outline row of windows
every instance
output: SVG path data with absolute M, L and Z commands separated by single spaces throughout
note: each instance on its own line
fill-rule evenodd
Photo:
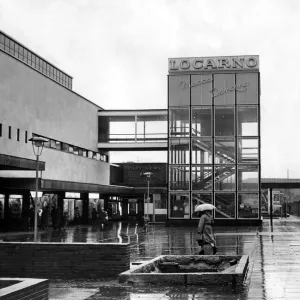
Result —
M 44 60 L 27 49 L 14 41 L 2 33 L 0 31 L 0 48 L 10 54 L 24 62 L 37 70 L 58 82 L 62 85 L 72 90 L 72 78 L 67 75 L 51 65 Z
M 12 139 L 12 127 L 10 126 L 8 126 L 8 138 L 11 139 Z M 16 132 L 16 140 L 19 141 L 20 141 L 20 129 L 17 129 Z M 28 134 L 26 130 L 24 133 L 25 144 L 26 143 L 28 142 Z M 0 124 L 0 137 L 4 136 L 3 135 L 3 127 L 1 123 Z
M 107 162 L 108 162 L 108 156 L 97 152 L 85 149 L 69 144 L 59 141 L 45 137 L 46 138 L 48 139 L 48 142 L 44 143 L 44 147 L 54 149 L 61 151 L 62 151 L 76 155 L 86 157 L 100 161 Z M 33 134 L 33 136 L 41 136 L 39 135 Z

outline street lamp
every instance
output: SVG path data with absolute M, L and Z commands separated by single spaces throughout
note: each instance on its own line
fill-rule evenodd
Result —
M 39 161 L 39 157 L 42 153 L 43 147 L 45 142 L 48 142 L 48 139 L 41 137 L 36 136 L 29 139 L 32 143 L 33 151 L 36 156 L 36 190 L 35 199 L 34 218 L 34 242 L 36 242 L 37 238 L 37 212 L 38 194 L 38 173 Z
M 152 172 L 147 172 L 143 173 L 143 176 L 145 176 L 147 181 L 147 222 L 149 222 L 149 205 L 150 195 L 149 191 L 150 187 L 150 181 L 153 174 Z M 153 204 L 154 206 L 154 203 Z

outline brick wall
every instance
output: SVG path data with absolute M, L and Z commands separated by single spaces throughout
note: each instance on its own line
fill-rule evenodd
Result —
M 13 277 L 17 275 L 19 277 L 44 278 L 92 278 L 114 276 L 130 269 L 130 251 L 129 244 L 98 244 L 76 243 L 71 244 L 57 243 L 32 243 L 0 242 L 0 277 Z
M 48 300 L 49 298 L 49 280 L 31 279 L 17 278 L 20 280 L 19 283 L 10 286 L 6 288 L 1 290 L 0 294 L 1 296 L 1 300 L 29 300 L 27 299 L 34 300 Z

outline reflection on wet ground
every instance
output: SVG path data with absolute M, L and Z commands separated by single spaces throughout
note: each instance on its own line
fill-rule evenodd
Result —
M 250 256 L 249 270 L 246 281 L 243 287 L 235 291 L 229 286 L 212 287 L 208 286 L 195 286 L 157 287 L 149 286 L 138 287 L 119 284 L 117 278 L 102 278 L 92 281 L 75 280 L 71 281 L 56 280 L 50 283 L 50 299 L 89 299 L 93 300 L 150 299 L 154 300 L 179 299 L 273 299 L 300 299 L 300 218 L 292 217 L 286 219 L 264 220 L 263 225 L 259 227 L 215 227 L 216 236 L 218 247 L 218 254 L 223 255 L 237 254 L 239 255 L 246 254 Z M 114 242 L 123 243 L 130 242 L 131 250 L 131 262 L 147 260 L 163 254 L 194 254 L 198 252 L 198 248 L 195 239 L 196 228 L 186 227 L 166 227 L 162 225 L 150 226 L 148 232 L 133 224 L 121 223 L 111 223 L 103 231 L 96 227 L 67 228 L 64 232 L 55 232 L 51 230 L 39 233 L 39 242 L 70 242 L 101 243 Z M 5 235 L 1 234 L 0 238 L 7 241 L 32 241 L 32 233 Z

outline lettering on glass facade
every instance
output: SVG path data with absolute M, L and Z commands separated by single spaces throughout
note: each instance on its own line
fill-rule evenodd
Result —
M 216 57 L 194 58 L 173 58 L 169 59 L 169 71 L 173 73 L 174 72 L 183 72 L 190 71 L 188 72 L 199 71 L 215 71 L 217 70 L 222 71 L 226 70 L 253 69 L 259 69 L 259 61 L 258 56 L 238 56 L 236 57 Z

